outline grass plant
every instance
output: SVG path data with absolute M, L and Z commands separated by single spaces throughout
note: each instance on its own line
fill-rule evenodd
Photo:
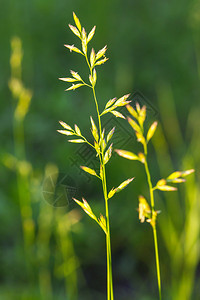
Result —
M 21 216 L 24 247 L 24 251 L 26 259 L 27 268 L 29 276 L 33 277 L 31 266 L 33 254 L 32 253 L 35 236 L 35 223 L 33 219 L 33 213 L 31 204 L 30 181 L 32 173 L 32 165 L 27 161 L 26 156 L 24 132 L 24 120 L 28 112 L 32 97 L 32 92 L 23 85 L 22 78 L 22 64 L 23 52 L 21 39 L 18 37 L 13 37 L 11 40 L 11 55 L 10 59 L 11 73 L 11 77 L 9 81 L 9 87 L 13 97 L 13 105 L 14 109 L 13 120 L 13 133 L 14 155 L 5 153 L 3 160 L 4 164 L 16 172 L 17 180 L 17 185 L 19 205 Z
M 89 53 L 88 45 L 95 33 L 96 26 L 94 26 L 87 36 L 85 29 L 81 24 L 75 13 L 73 13 L 73 16 L 76 26 L 70 25 L 68 26 L 74 34 L 80 39 L 81 45 L 81 50 L 73 45 L 65 45 L 71 52 L 75 52 L 83 56 L 89 70 L 89 80 L 87 81 L 82 78 L 77 72 L 71 70 L 71 77 L 64 78 L 60 78 L 61 81 L 72 83 L 72 85 L 66 91 L 74 90 L 83 86 L 89 87 L 92 92 L 97 114 L 98 125 L 97 127 L 92 117 L 90 117 L 92 135 L 94 140 L 93 142 L 88 141 L 81 132 L 80 128 L 75 124 L 74 129 L 63 121 L 59 121 L 64 130 L 58 130 L 59 133 L 76 138 L 67 140 L 72 143 L 86 143 L 91 147 L 92 147 L 99 159 L 99 170 L 97 171 L 86 166 L 81 166 L 82 170 L 98 178 L 101 182 L 103 192 L 105 207 L 105 214 L 100 214 L 99 218 L 95 215 L 87 201 L 83 197 L 81 202 L 74 198 L 77 204 L 81 206 L 84 211 L 93 219 L 94 219 L 104 232 L 106 237 L 107 269 L 107 300 L 114 300 L 112 270 L 111 245 L 110 227 L 109 208 L 109 199 L 113 197 L 115 193 L 120 191 L 128 185 L 134 178 L 128 179 L 121 183 L 117 188 L 112 188 L 108 193 L 106 171 L 106 165 L 109 161 L 112 155 L 113 144 L 111 142 L 115 128 L 113 128 L 108 132 L 102 126 L 102 116 L 106 114 L 110 113 L 119 118 L 125 118 L 120 112 L 115 109 L 122 107 L 128 104 L 129 95 L 125 95 L 119 99 L 113 98 L 108 101 L 103 111 L 101 113 L 96 93 L 97 74 L 96 67 L 97 67 L 105 63 L 108 59 L 105 55 L 107 49 L 107 45 L 96 53 L 93 47 Z
M 142 223 L 146 221 L 151 225 L 153 231 L 153 235 L 155 254 L 157 277 L 158 288 L 159 296 L 159 300 L 163 299 L 162 298 L 161 285 L 161 277 L 159 257 L 158 243 L 157 234 L 157 228 L 156 224 L 157 218 L 159 211 L 155 209 L 154 190 L 167 191 L 174 191 L 178 189 L 171 184 L 184 182 L 186 176 L 194 172 L 194 169 L 189 170 L 185 171 L 176 171 L 171 174 L 165 179 L 163 178 L 158 181 L 154 187 L 153 185 L 151 172 L 149 167 L 148 156 L 148 144 L 155 132 L 158 124 L 156 121 L 152 123 L 146 134 L 144 128 L 144 124 L 146 117 L 146 106 L 141 107 L 137 102 L 135 110 L 131 105 L 126 105 L 127 109 L 131 116 L 127 118 L 129 123 L 133 129 L 136 135 L 138 142 L 142 144 L 143 148 L 143 152 L 138 153 L 137 155 L 134 153 L 129 151 L 118 149 L 115 150 L 119 155 L 127 159 L 140 161 L 143 165 L 145 170 L 148 186 L 149 192 L 149 201 L 142 195 L 139 196 L 139 206 L 138 210 L 139 214 L 139 219 Z
M 161 210 L 165 211 L 159 221 L 159 228 L 169 256 L 171 277 L 171 285 L 169 298 L 173 300 L 183 299 L 187 300 L 192 299 L 198 299 L 195 296 L 195 274 L 199 260 L 199 242 L 200 232 L 199 215 L 200 211 L 199 200 L 199 175 L 196 171 L 189 179 L 186 185 L 182 186 L 179 193 L 175 193 L 172 198 L 167 192 L 165 195 L 165 201 L 161 202 Z M 156 138 L 152 140 L 153 145 L 158 159 L 158 163 L 161 176 L 166 173 L 169 169 L 173 170 L 174 166 L 174 161 L 182 166 L 183 170 L 191 166 L 197 170 L 199 158 L 199 133 L 198 108 L 193 108 L 189 111 L 186 126 L 186 130 L 182 133 L 175 105 L 175 100 L 172 88 L 169 82 L 161 81 L 157 87 L 158 100 L 159 110 L 163 126 L 159 126 L 156 134 Z M 189 141 L 185 142 L 189 135 Z M 168 116 L 170 112 L 170 121 Z

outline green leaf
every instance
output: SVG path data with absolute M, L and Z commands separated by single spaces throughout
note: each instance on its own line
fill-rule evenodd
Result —
M 134 178 L 133 178 L 126 180 L 119 185 L 115 190 L 117 191 L 115 192 L 119 192 L 126 187 L 127 187 L 128 184 L 133 181 Z
M 94 176 L 100 177 L 96 174 L 95 170 L 92 169 L 88 167 L 84 166 L 80 166 L 81 169 L 90 174 Z
M 68 142 L 75 143 L 84 143 L 85 141 L 81 139 L 75 139 L 73 140 L 68 140 Z
M 117 149 L 115 149 L 115 152 L 119 155 L 127 159 L 132 160 L 139 160 L 140 162 L 140 158 L 135 154 L 129 151 Z

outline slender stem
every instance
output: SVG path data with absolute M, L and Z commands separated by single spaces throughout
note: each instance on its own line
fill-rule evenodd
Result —
M 77 136 L 82 138 L 88 145 L 95 149 L 95 147 L 89 142 L 87 140 L 84 136 L 75 134 L 77 135 Z
M 158 244 L 157 239 L 157 235 L 156 224 L 153 228 L 154 243 L 155 251 L 156 262 L 157 274 L 158 287 L 159 293 L 159 300 L 163 299 L 162 298 L 161 293 L 161 279 L 160 272 L 159 259 Z
M 101 150 L 102 152 L 100 156 L 100 163 L 102 167 L 103 175 L 102 182 L 104 195 L 105 203 L 106 216 L 107 232 L 106 238 L 107 258 L 107 299 L 113 300 L 114 299 L 113 292 L 112 271 L 112 267 L 111 252 L 110 231 L 109 216 L 108 199 L 107 192 L 106 173 L 105 169 L 104 158 L 103 160 L 104 152 L 102 148 Z M 99 133 L 101 137 L 102 132 L 102 128 L 100 116 L 99 111 L 98 104 L 95 91 L 95 89 L 93 86 L 93 93 L 96 106 L 97 113 L 98 117 L 99 127 Z
M 114 300 L 113 290 L 112 269 L 111 247 L 110 231 L 109 214 L 108 200 L 107 189 L 107 184 L 105 167 L 104 160 L 104 150 L 101 146 L 101 152 L 100 150 L 99 158 L 103 176 L 102 177 L 102 184 L 104 196 L 105 203 L 106 219 L 106 230 L 107 228 L 106 241 L 107 261 L 107 300 Z M 99 128 L 99 135 L 101 139 L 102 133 L 102 127 L 98 103 L 97 99 L 94 85 L 92 85 L 93 95 L 95 103 L 97 113 Z M 87 55 L 85 55 L 86 61 L 90 70 L 90 73 L 92 77 L 92 68 L 90 65 Z
M 151 224 L 152 225 L 154 241 L 155 254 L 156 262 L 157 277 L 159 296 L 159 300 L 163 299 L 162 298 L 161 293 L 161 283 L 160 268 L 159 257 L 158 244 L 157 237 L 156 222 Z M 150 197 L 152 213 L 152 220 L 154 217 L 155 213 L 154 202 L 154 198 L 152 182 L 147 160 L 147 145 L 145 142 L 144 146 L 145 162 L 144 164 L 147 177 L 147 181 L 148 181 Z

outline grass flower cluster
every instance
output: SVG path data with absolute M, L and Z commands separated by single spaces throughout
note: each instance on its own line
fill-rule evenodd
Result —
M 139 196 L 139 206 L 138 210 L 139 214 L 139 219 L 142 223 L 146 221 L 151 225 L 153 232 L 154 243 L 156 263 L 159 298 L 160 300 L 162 299 L 161 292 L 161 281 L 160 268 L 158 246 L 157 235 L 156 222 L 159 211 L 155 210 L 154 192 L 155 190 L 166 191 L 174 191 L 178 189 L 170 184 L 176 183 L 180 183 L 185 181 L 184 177 L 194 172 L 193 169 L 185 171 L 177 171 L 172 173 L 165 179 L 160 179 L 153 188 L 152 178 L 148 162 L 148 144 L 155 132 L 158 124 L 155 120 L 152 124 L 145 135 L 144 124 L 146 117 L 146 108 L 144 105 L 141 109 L 140 104 L 136 103 L 136 110 L 130 105 L 125 106 L 131 116 L 127 118 L 128 121 L 135 133 L 138 142 L 142 144 L 143 152 L 136 154 L 132 152 L 124 150 L 116 149 L 115 151 L 121 156 L 127 159 L 140 161 L 144 166 L 146 174 L 148 184 L 149 192 L 149 201 L 142 195 Z
M 83 56 L 89 69 L 88 83 L 81 78 L 83 77 L 76 72 L 71 70 L 71 77 L 63 78 L 59 79 L 73 84 L 66 91 L 74 90 L 80 87 L 85 86 L 89 87 L 92 92 L 97 113 L 98 125 L 95 124 L 92 116 L 90 117 L 92 138 L 93 136 L 93 142 L 88 141 L 81 132 L 80 128 L 75 124 L 74 129 L 63 121 L 60 121 L 60 124 L 63 128 L 63 130 L 58 130 L 59 133 L 75 138 L 67 141 L 74 143 L 86 143 L 91 147 L 92 147 L 99 159 L 99 171 L 98 173 L 94 170 L 86 166 L 81 166 L 82 170 L 101 180 L 105 205 L 105 213 L 103 213 L 97 218 L 88 202 L 83 197 L 81 201 L 74 198 L 74 200 L 91 218 L 95 220 L 105 233 L 106 239 L 107 265 L 107 300 L 113 300 L 114 298 L 113 290 L 112 269 L 111 246 L 109 210 L 109 205 L 108 200 L 113 197 L 115 193 L 120 191 L 126 187 L 134 178 L 128 179 L 123 182 L 117 187 L 111 189 L 108 193 L 106 173 L 106 165 L 111 158 L 113 149 L 112 139 L 115 129 L 113 127 L 108 133 L 106 128 L 102 128 L 102 123 L 101 119 L 103 115 L 110 113 L 119 118 L 126 118 L 116 109 L 127 105 L 131 102 L 128 101 L 129 95 L 125 95 L 119 99 L 113 98 L 108 101 L 103 111 L 100 113 L 99 105 L 97 99 L 95 87 L 97 80 L 97 72 L 95 67 L 102 65 L 109 59 L 105 57 L 107 46 L 104 47 L 96 53 L 95 52 L 94 48 L 92 48 L 89 55 L 88 45 L 95 33 L 95 25 L 87 36 L 87 34 L 84 27 L 82 27 L 78 17 L 73 13 L 74 20 L 76 26 L 70 25 L 68 26 L 74 34 L 80 39 L 81 45 L 81 50 L 73 45 L 65 45 L 71 52 L 75 52 Z
M 193 172 L 193 169 L 184 172 L 178 171 L 174 172 L 165 179 L 160 179 L 154 187 L 153 185 L 148 160 L 148 144 L 155 132 L 157 127 L 157 121 L 152 124 L 145 134 L 144 124 L 146 117 L 146 106 L 141 107 L 137 102 L 135 110 L 130 104 L 129 93 L 118 99 L 114 98 L 109 100 L 101 113 L 96 95 L 97 71 L 97 67 L 105 63 L 108 59 L 106 55 L 107 45 L 97 52 L 92 47 L 91 51 L 88 46 L 94 35 L 96 27 L 94 26 L 87 36 L 85 28 L 81 24 L 77 16 L 73 13 L 75 25 L 68 25 L 72 32 L 79 38 L 81 46 L 80 48 L 73 45 L 65 45 L 69 50 L 83 56 L 89 70 L 88 81 L 84 80 L 82 74 L 71 70 L 71 76 L 59 79 L 72 85 L 65 90 L 67 91 L 74 90 L 84 86 L 91 88 L 97 115 L 97 126 L 92 116 L 90 118 L 91 130 L 93 141 L 88 141 L 82 133 L 79 127 L 75 123 L 74 128 L 62 121 L 59 123 L 63 128 L 57 132 L 70 137 L 69 142 L 74 143 L 87 143 L 96 153 L 99 159 L 99 172 L 86 166 L 80 166 L 82 170 L 97 178 L 101 181 L 105 205 L 105 212 L 98 217 L 96 216 L 88 202 L 83 197 L 81 201 L 74 198 L 74 201 L 101 227 L 105 234 L 106 238 L 107 268 L 107 300 L 114 300 L 112 273 L 111 243 L 109 209 L 109 200 L 118 192 L 125 188 L 134 178 L 127 179 L 118 186 L 108 191 L 106 172 L 106 166 L 112 156 L 113 147 L 112 138 L 114 134 L 115 128 L 113 128 L 108 132 L 106 128 L 102 128 L 102 117 L 106 114 L 110 113 L 118 118 L 127 119 L 124 115 L 119 112 L 118 108 L 125 106 L 131 116 L 127 118 L 128 121 L 135 133 L 138 142 L 142 144 L 143 151 L 137 154 L 126 150 L 116 149 L 115 151 L 121 156 L 130 160 L 137 160 L 143 164 L 146 174 L 149 191 L 148 201 L 143 195 L 139 195 L 139 219 L 142 223 L 146 221 L 151 225 L 153 231 L 158 287 L 160 300 L 162 299 L 161 292 L 161 282 L 159 258 L 157 235 L 157 216 L 159 212 L 155 209 L 154 194 L 155 190 L 166 191 L 173 191 L 177 189 L 171 184 L 184 182 L 186 176 Z

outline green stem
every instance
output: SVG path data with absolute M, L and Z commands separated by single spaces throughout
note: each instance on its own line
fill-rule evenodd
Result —
M 107 187 L 106 174 L 104 160 L 104 149 L 101 148 L 101 153 L 99 154 L 99 158 L 103 176 L 102 177 L 102 184 L 104 196 L 105 203 L 106 219 L 106 230 L 107 228 L 106 241 L 107 261 L 107 300 L 114 300 L 113 290 L 112 269 L 111 247 L 110 231 L 109 212 L 108 202 Z M 101 139 L 102 133 L 102 127 L 98 103 L 97 99 L 94 85 L 92 85 L 93 95 L 95 103 L 97 113 L 99 128 L 99 135 Z M 85 55 L 86 61 L 90 70 L 91 77 L 92 75 L 93 68 L 91 68 L 87 55 Z
M 156 226 L 157 225 L 153 226 L 153 232 L 154 240 L 155 254 L 156 260 L 157 276 L 158 285 L 159 295 L 159 300 L 163 299 L 162 298 L 161 293 L 161 278 L 160 273 L 159 258 L 158 246 L 157 237 L 157 233 Z
M 154 241 L 155 255 L 156 263 L 157 277 L 159 296 L 159 300 L 163 299 L 162 298 L 161 293 L 161 282 L 160 269 L 159 256 L 158 245 L 157 236 L 156 223 L 153 223 L 152 225 Z M 152 218 L 153 220 L 155 213 L 154 202 L 154 198 L 153 189 L 154 191 L 152 184 L 151 177 L 148 165 L 147 158 L 147 145 L 145 142 L 144 146 L 145 162 L 144 164 L 147 177 L 147 181 L 148 181 L 150 197 L 152 214 Z
M 114 299 L 113 292 L 112 270 L 111 248 L 110 233 L 109 215 L 109 211 L 108 202 L 106 176 L 104 160 L 104 153 L 103 149 L 101 149 L 100 162 L 102 169 L 103 176 L 102 181 L 103 190 L 105 202 L 106 218 L 107 232 L 106 239 L 107 259 L 107 298 L 108 300 L 112 300 Z M 98 104 L 95 91 L 95 89 L 93 86 L 93 93 L 97 112 L 99 125 L 99 133 L 101 138 L 102 132 L 102 128 L 100 116 L 99 111 Z

